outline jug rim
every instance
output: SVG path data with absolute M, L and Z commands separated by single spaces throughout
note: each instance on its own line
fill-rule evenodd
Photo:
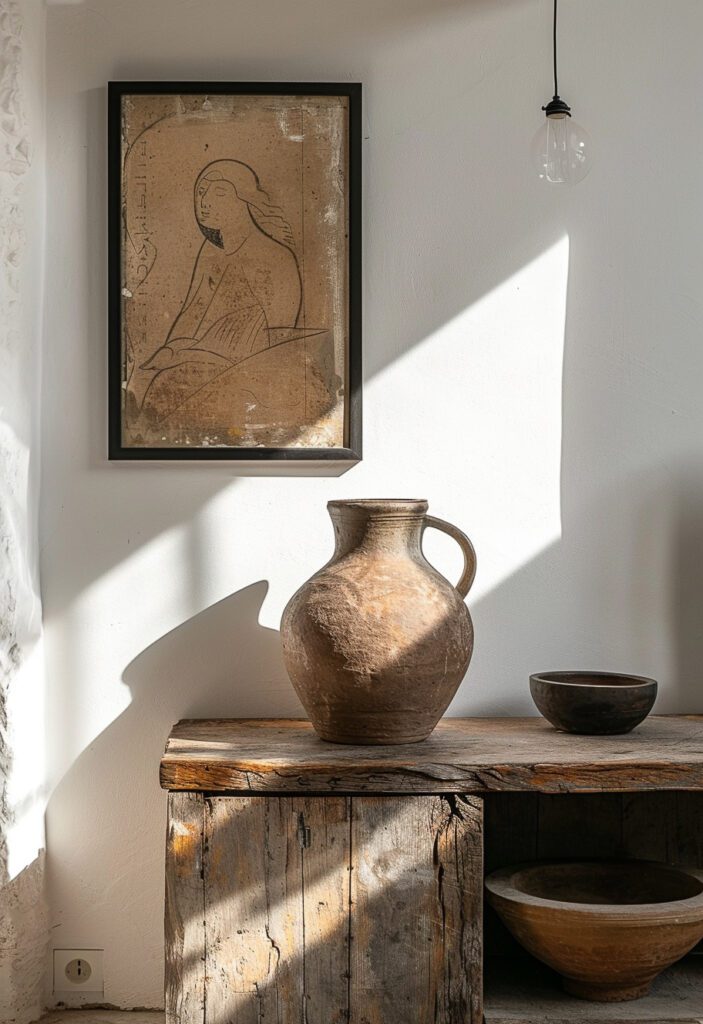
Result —
M 347 510 L 371 513 L 381 513 L 385 515 L 394 513 L 403 514 L 414 513 L 425 514 L 429 508 L 427 499 L 381 498 L 362 498 L 358 499 L 336 499 L 328 501 L 327 506 L 328 510 Z

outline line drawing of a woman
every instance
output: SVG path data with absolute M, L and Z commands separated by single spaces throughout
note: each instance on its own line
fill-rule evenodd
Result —
M 214 377 L 259 352 L 284 343 L 322 333 L 324 329 L 299 327 L 303 299 L 301 274 L 293 246 L 293 232 L 280 207 L 275 206 L 261 186 L 257 174 L 248 164 L 228 158 L 209 162 L 198 175 L 194 189 L 194 213 L 204 239 L 196 258 L 188 291 L 162 345 L 140 365 L 129 386 L 137 407 L 153 421 L 161 421 Z

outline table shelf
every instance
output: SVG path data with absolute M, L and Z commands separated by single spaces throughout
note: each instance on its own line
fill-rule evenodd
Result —
M 494 957 L 487 960 L 485 973 L 484 1002 L 485 1024 L 700 1024 L 703 1019 L 703 955 L 692 955 L 670 967 L 656 979 L 649 994 L 640 999 L 622 1003 L 591 1003 L 572 997 L 563 991 L 558 975 L 531 957 Z
M 425 743 L 395 746 L 345 746 L 323 742 L 303 720 L 186 720 L 174 727 L 161 762 L 161 785 L 170 792 L 166 866 L 166 1024 L 275 1019 L 281 1024 L 320 1024 L 348 1020 L 379 1020 L 386 1024 L 485 1024 L 505 1024 L 703 1024 L 703 959 L 690 958 L 661 977 L 646 1000 L 607 1006 L 572 999 L 538 963 L 526 960 L 490 907 L 483 906 L 485 872 L 530 859 L 575 857 L 651 859 L 703 868 L 703 716 L 652 716 L 630 735 L 593 737 L 560 734 L 540 718 L 445 719 Z M 485 953 L 502 957 L 488 965 L 485 986 L 482 971 Z

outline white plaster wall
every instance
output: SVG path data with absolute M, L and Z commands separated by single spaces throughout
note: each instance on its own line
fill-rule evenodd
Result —
M 157 786 L 158 757 L 171 722 L 185 715 L 294 715 L 300 711 L 281 665 L 276 630 L 286 598 L 328 557 L 332 540 L 324 502 L 340 496 L 428 496 L 433 511 L 469 531 L 479 552 L 479 576 L 470 602 L 476 625 L 476 656 L 450 713 L 531 713 L 527 674 L 539 668 L 581 666 L 648 673 L 661 679 L 660 711 L 703 710 L 700 685 L 703 542 L 702 272 L 703 90 L 703 7 L 698 0 L 562 0 L 562 92 L 592 133 L 597 161 L 590 177 L 575 191 L 549 191 L 534 179 L 528 163 L 529 144 L 550 93 L 549 0 L 90 0 L 48 7 L 48 273 L 44 356 L 43 591 L 47 631 L 53 792 L 47 817 L 53 945 L 105 948 L 106 1001 L 124 1006 L 161 1004 L 164 799 Z M 230 468 L 108 465 L 105 459 L 106 299 L 105 83 L 109 78 L 184 79 L 361 80 L 364 84 L 365 459 L 344 476 L 245 476 Z M 460 571 L 451 540 L 428 537 L 428 551 L 448 576 Z
M 0 1021 L 24 1024 L 36 1019 L 42 1007 L 46 947 L 48 941 L 44 884 L 44 814 L 47 792 L 44 760 L 43 669 L 38 571 L 37 515 L 39 470 L 39 427 L 44 221 L 44 8 L 41 0 L 0 0 Z

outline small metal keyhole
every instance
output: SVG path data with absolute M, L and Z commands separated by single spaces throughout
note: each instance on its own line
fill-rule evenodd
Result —
M 310 847 L 311 843 L 311 831 L 310 827 L 306 825 L 302 812 L 299 816 L 298 833 L 299 841 L 301 848 L 305 849 Z

